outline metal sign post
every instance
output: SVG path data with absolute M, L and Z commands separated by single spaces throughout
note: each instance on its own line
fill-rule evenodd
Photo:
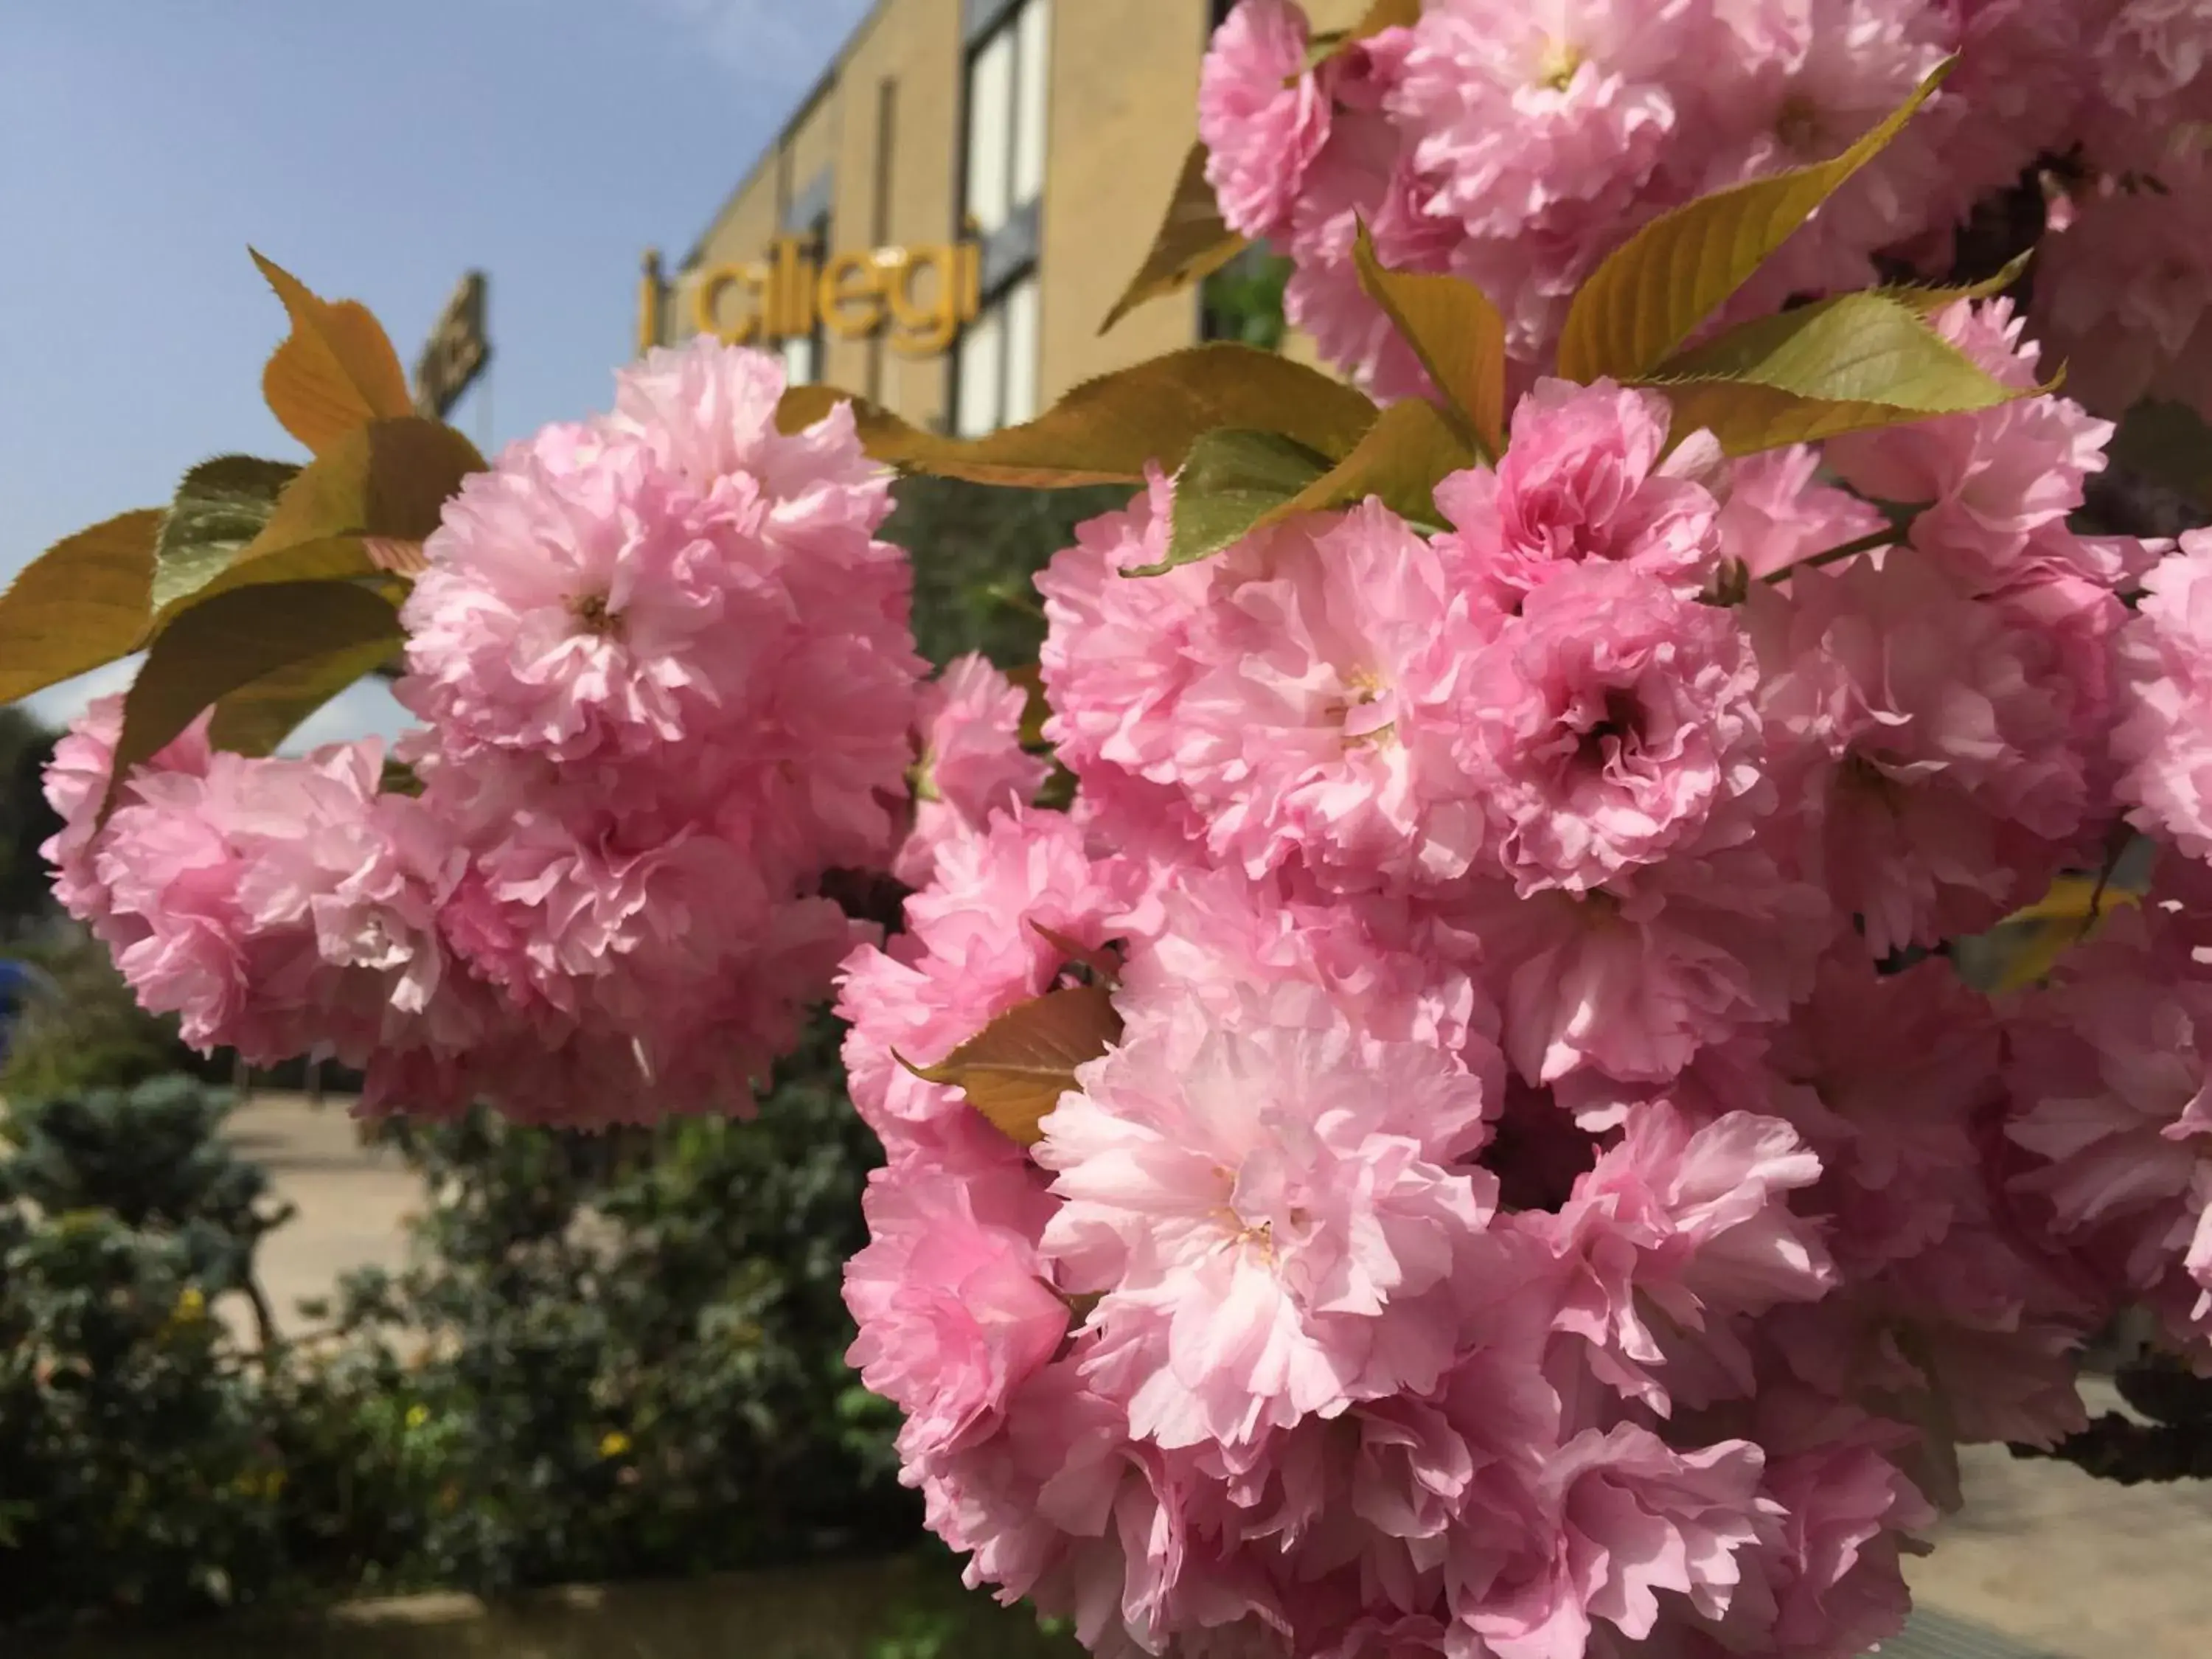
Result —
M 487 279 L 481 270 L 466 273 L 441 313 L 416 363 L 413 379 L 414 397 L 419 413 L 441 421 L 487 368 L 492 354 L 485 328 Z

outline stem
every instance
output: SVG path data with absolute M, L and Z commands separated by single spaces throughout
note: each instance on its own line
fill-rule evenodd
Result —
M 2008 1448 L 2015 1457 L 2048 1458 L 2070 1463 L 2096 1478 L 2124 1486 L 2212 1478 L 2212 1442 L 2199 1426 L 2138 1424 L 2117 1413 L 2106 1413 L 2091 1420 L 2087 1426 L 2051 1449 L 2014 1444 Z
M 1884 546 L 1895 544 L 1898 532 L 1893 525 L 1837 547 L 1830 549 L 1769 574 L 1763 580 L 1770 585 L 1779 583 L 1796 571 L 1821 567 Z
M 258 1334 L 260 1361 L 264 1370 L 273 1370 L 276 1366 L 283 1343 L 272 1308 L 249 1265 L 240 1287 L 248 1300 L 254 1317 Z

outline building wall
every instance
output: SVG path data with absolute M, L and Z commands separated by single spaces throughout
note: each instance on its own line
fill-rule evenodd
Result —
M 960 0 L 890 0 L 863 25 L 848 49 L 838 71 L 840 125 L 835 176 L 832 246 L 838 250 L 940 244 L 957 238 L 957 152 L 960 125 Z M 858 342 L 833 338 L 828 343 L 823 378 L 831 384 L 862 392 L 917 423 L 937 423 L 945 415 L 950 354 L 916 359 L 890 349 L 878 337 Z M 889 85 L 890 132 L 882 126 Z
M 700 270 L 762 258 L 777 233 L 780 158 L 770 151 L 738 186 L 672 279 L 663 314 L 662 334 L 673 342 L 699 331 L 700 323 L 690 276 Z
M 1042 220 L 1040 389 L 1046 405 L 1083 380 L 1192 343 L 1199 331 L 1195 292 L 1165 298 L 1139 307 L 1103 337 L 1098 326 L 1149 248 L 1195 132 L 1195 92 L 1210 12 L 1204 0 L 1118 0 L 1111 5 L 1055 0 L 1047 178 Z
M 1036 399 L 1042 409 L 1080 381 L 1199 339 L 1199 299 L 1190 291 L 1142 305 L 1102 337 L 1098 326 L 1148 248 L 1195 131 L 1196 82 L 1213 8 L 1208 0 L 1042 0 L 1049 9 L 1043 189 L 1036 217 Z M 978 23 L 1005 14 L 1012 0 L 878 0 L 804 106 L 730 197 L 681 265 L 668 273 L 659 337 L 673 342 L 697 331 L 696 273 L 710 268 L 765 260 L 778 235 L 805 229 L 816 201 L 827 206 L 827 252 L 943 246 L 961 237 L 969 68 Z M 913 422 L 943 427 L 952 416 L 959 349 L 918 358 L 893 349 L 882 336 L 854 340 L 823 331 L 810 362 L 813 378 L 872 396 Z M 1340 27 L 1358 18 L 1367 0 L 1307 0 L 1316 27 Z M 1293 332 L 1288 354 L 1311 362 L 1311 343 Z M 744 301 L 732 294 L 722 314 L 733 319 Z

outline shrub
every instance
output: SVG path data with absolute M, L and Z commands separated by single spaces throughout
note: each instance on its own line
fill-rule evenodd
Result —
M 150 1015 L 143 1010 L 101 947 L 80 931 L 71 927 L 20 951 L 55 979 L 58 994 L 33 1000 L 25 1011 L 0 1072 L 0 1095 L 12 1100 L 69 1096 L 101 1088 L 126 1088 L 150 1079 L 182 1073 L 213 1079 L 223 1069 L 220 1062 L 196 1054 L 179 1040 L 175 1020 Z
M 210 1295 L 235 1291 L 252 1301 L 266 1345 L 270 1331 L 270 1310 L 254 1278 L 254 1256 L 266 1234 L 291 1217 L 293 1207 L 273 1200 L 265 1171 L 238 1156 L 220 1133 L 235 1103 L 233 1096 L 188 1076 L 155 1077 L 129 1090 L 113 1088 L 17 1101 L 10 1107 L 6 1131 L 16 1153 L 0 1170 L 0 1197 L 28 1201 L 48 1217 L 94 1210 L 109 1214 L 126 1230 L 171 1235 L 194 1280 Z
M 276 1504 L 284 1472 L 261 1425 L 258 1390 L 219 1320 L 212 1316 L 194 1237 L 138 1229 L 101 1210 L 76 1210 L 35 1225 L 18 1209 L 0 1218 L 0 1485 L 9 1523 L 0 1542 L 0 1607 L 9 1623 L 38 1624 L 101 1610 L 157 1622 L 263 1596 L 283 1571 Z
M 386 1509 L 419 1516 L 419 1533 L 400 1538 L 374 1516 L 359 1516 L 354 1535 L 319 1544 L 358 1559 L 411 1555 L 400 1577 L 488 1592 L 562 1581 L 674 1575 L 907 1546 L 919 1535 L 917 1506 L 894 1479 L 890 1412 L 860 1389 L 842 1360 L 853 1334 L 838 1291 L 843 1259 L 860 1246 L 859 1190 L 872 1158 L 869 1138 L 834 1081 L 835 1030 L 824 1020 L 764 1098 L 757 1122 L 695 1120 L 634 1136 L 592 1137 L 504 1125 L 487 1117 L 401 1132 L 398 1139 L 434 1194 L 416 1232 L 421 1260 L 401 1275 L 356 1274 L 342 1297 L 339 1350 L 298 1388 L 294 1431 L 347 1444 L 335 1462 L 390 1496 Z M 330 1504 L 295 1487 L 297 1504 Z
M 915 584 L 914 628 L 921 654 L 940 665 L 965 652 L 980 651 L 1002 666 L 1034 661 L 1044 633 L 1044 621 L 1030 577 L 1072 542 L 1077 524 L 1127 504 L 1131 492 L 1122 486 L 1098 486 L 1058 490 L 1010 490 L 949 479 L 915 476 L 900 479 L 895 487 L 896 506 L 879 534 L 911 551 Z

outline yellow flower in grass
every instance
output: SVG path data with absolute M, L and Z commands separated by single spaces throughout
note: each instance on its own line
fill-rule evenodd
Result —
M 617 1430 L 605 1434 L 599 1443 L 599 1455 L 603 1459 L 611 1460 L 624 1456 L 631 1450 L 632 1443 L 629 1437 Z
M 429 1421 L 430 1413 L 427 1407 L 419 1403 L 409 1407 L 404 1420 L 406 1427 L 411 1431 L 421 1429 Z

